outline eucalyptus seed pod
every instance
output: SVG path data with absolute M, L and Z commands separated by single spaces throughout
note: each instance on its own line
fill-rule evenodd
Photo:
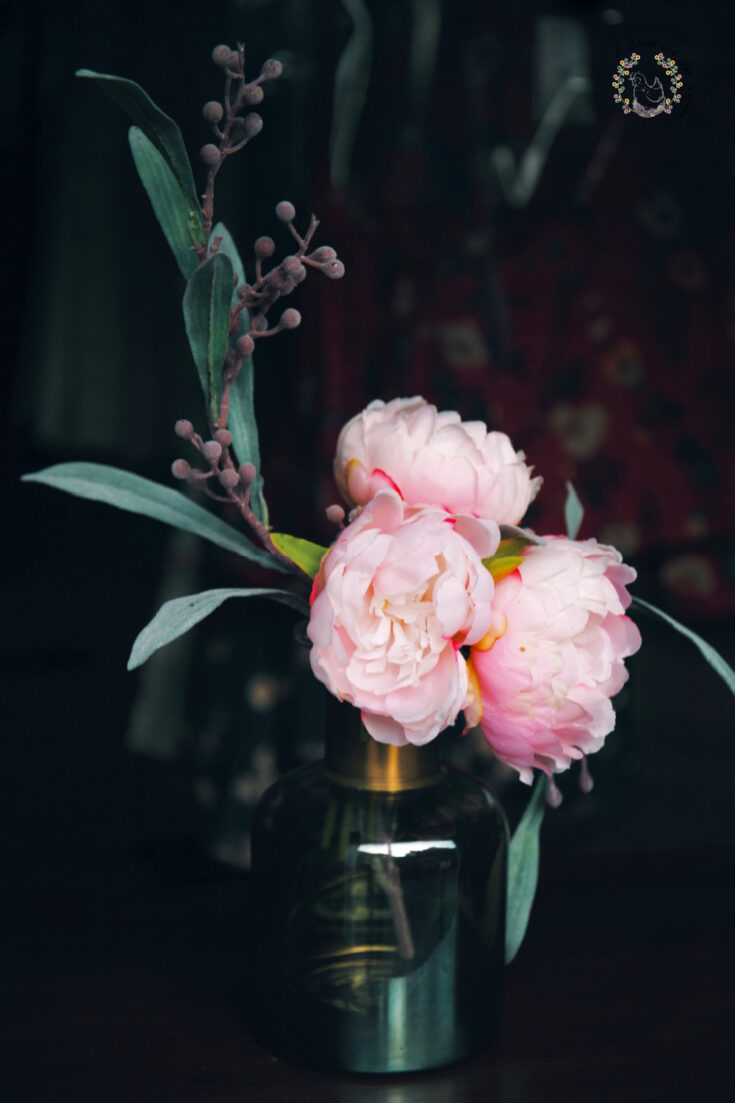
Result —
M 281 201 L 276 206 L 275 211 L 277 218 L 284 223 L 292 222 L 296 214 L 294 205 L 287 201 Z
M 254 349 L 254 340 L 249 334 L 245 334 L 238 338 L 236 345 L 237 352 L 240 357 L 245 358 L 250 355 L 251 355 Z
M 222 446 L 218 441 L 214 440 L 206 441 L 202 448 L 202 452 L 205 458 L 212 463 L 218 462 L 222 454 Z
M 205 121 L 211 125 L 216 125 L 222 119 L 224 112 L 223 105 L 217 101 L 213 100 L 205 103 L 202 113 Z
M 257 257 L 263 259 L 270 257 L 275 252 L 275 244 L 272 238 L 265 236 L 261 236 L 254 242 L 254 250 Z
M 262 130 L 263 124 L 263 120 L 257 113 L 251 112 L 246 116 L 244 121 L 245 125 L 245 131 L 248 137 L 251 138 L 257 135 Z
M 200 157 L 205 164 L 211 167 L 217 166 L 221 160 L 221 155 L 219 149 L 213 143 L 209 143 L 200 148 Z
M 333 248 L 325 245 L 317 248 L 309 255 L 309 259 L 317 263 L 324 263 L 337 258 L 337 253 Z
M 321 266 L 322 270 L 327 277 L 331 279 L 338 279 L 343 277 L 345 273 L 345 268 L 343 263 L 336 259 L 334 259 L 329 261 Z
M 212 60 L 217 66 L 224 69 L 238 64 L 238 54 L 226 45 L 222 44 L 215 47 L 212 52 Z
M 240 481 L 238 473 L 232 468 L 228 468 L 218 473 L 218 478 L 221 485 L 227 489 L 234 489 Z
M 299 311 L 293 308 L 289 308 L 282 313 L 280 320 L 280 326 L 286 329 L 293 329 L 299 326 L 301 322 L 301 315 Z
M 186 480 L 191 473 L 191 466 L 185 459 L 179 458 L 174 461 L 171 466 L 172 475 L 177 479 Z
M 248 105 L 255 106 L 261 103 L 264 98 L 264 93 L 262 87 L 256 84 L 247 84 L 244 89 L 244 100 Z
M 261 75 L 267 79 L 275 79 L 281 76 L 283 71 L 283 66 L 281 62 L 275 59 L 268 59 L 263 65 L 261 72 Z

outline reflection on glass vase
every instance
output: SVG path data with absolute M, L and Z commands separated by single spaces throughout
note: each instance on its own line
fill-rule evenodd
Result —
M 508 829 L 502 809 L 484 786 L 469 775 L 440 764 L 437 740 L 422 747 L 395 747 L 376 743 L 361 730 L 358 711 L 335 702 L 329 709 L 325 761 L 291 771 L 265 793 L 255 816 L 252 851 L 258 918 L 252 965 L 251 1018 L 253 1033 L 273 1053 L 308 1065 L 336 1070 L 389 1073 L 439 1067 L 471 1056 L 482 1050 L 498 1032 L 502 1002 Z

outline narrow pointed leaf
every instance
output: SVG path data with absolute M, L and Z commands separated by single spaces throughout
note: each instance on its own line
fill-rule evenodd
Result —
M 322 559 L 328 549 L 324 547 L 303 539 L 279 533 L 271 533 L 271 538 L 276 547 L 313 579 L 317 574 Z
M 103 502 L 124 510 L 143 515 L 195 534 L 224 549 L 267 567 L 283 572 L 289 571 L 275 557 L 252 545 L 245 536 L 178 491 L 125 471 L 106 465 L 81 462 L 70 462 L 56 465 L 35 473 L 22 476 L 23 481 L 41 483 L 84 498 Z
M 734 695 L 735 693 L 735 672 L 714 647 L 697 634 L 657 607 L 635 596 L 632 599 L 632 604 L 639 607 L 660 618 L 681 634 L 693 642 L 705 659 L 722 679 Z
M 229 258 L 223 253 L 217 253 L 196 269 L 188 282 L 183 300 L 183 308 L 186 331 L 193 356 L 204 392 L 210 421 L 214 422 L 219 414 L 222 389 L 222 373 L 229 341 L 230 308 L 233 285 L 233 269 Z
M 170 600 L 163 605 L 152 620 L 139 634 L 134 643 L 127 665 L 130 671 L 141 665 L 157 650 L 181 636 L 215 610 L 229 598 L 265 596 L 291 607 L 305 616 L 309 616 L 309 608 L 304 599 L 288 591 L 268 588 L 224 588 L 206 591 Z
M 128 137 L 132 155 L 140 178 L 151 202 L 154 212 L 184 278 L 188 280 L 200 264 L 197 255 L 192 248 L 195 240 L 191 233 L 189 204 L 165 158 L 154 145 L 137 126 L 129 128 Z
M 264 497 L 258 434 L 254 408 L 254 368 L 252 356 L 248 356 L 231 386 L 228 425 L 233 437 L 233 448 L 239 463 L 251 462 L 259 473 L 251 486 L 250 503 L 256 515 L 264 524 L 268 524 L 268 512 Z M 217 223 L 212 232 L 212 239 L 222 238 L 219 250 L 230 259 L 240 287 L 246 282 L 245 270 L 234 241 L 223 223 Z M 247 309 L 239 311 L 240 329 L 231 335 L 229 344 L 234 345 L 239 337 L 249 332 L 249 315 Z M 237 287 L 233 287 L 232 306 L 238 305 Z
M 500 542 L 494 554 L 481 560 L 496 582 L 507 576 L 523 562 L 523 553 L 528 546 L 528 539 L 508 538 Z
M 512 837 L 509 849 L 505 960 L 507 965 L 513 960 L 525 936 L 537 885 L 539 858 L 539 833 L 545 810 L 546 795 L 548 788 L 548 777 L 541 773 L 536 782 L 528 805 Z
M 503 523 L 499 527 L 501 542 L 512 540 L 522 541 L 524 547 L 531 545 L 538 546 L 545 546 L 546 542 L 543 538 L 538 536 L 530 530 L 527 530 L 514 525 Z
M 580 500 L 571 482 L 566 482 L 567 493 L 564 512 L 568 538 L 571 540 L 575 540 L 580 528 L 585 513 Z
M 180 131 L 176 123 L 157 106 L 140 86 L 131 80 L 108 74 L 98 73 L 88 69 L 80 69 L 75 73 L 79 77 L 90 79 L 127 113 L 133 123 L 138 126 L 164 157 L 175 177 L 181 190 L 187 201 L 192 216 L 198 216 L 198 223 L 203 244 L 203 232 L 200 207 L 191 167 Z

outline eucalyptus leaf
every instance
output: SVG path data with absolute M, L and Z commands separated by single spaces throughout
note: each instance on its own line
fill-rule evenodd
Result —
M 515 957 L 526 933 L 537 884 L 539 861 L 539 833 L 545 810 L 549 778 L 543 773 L 538 776 L 528 805 L 512 837 L 509 847 L 505 961 L 508 965 Z
M 202 592 L 170 600 L 163 605 L 145 628 L 140 632 L 135 641 L 127 665 L 129 670 L 139 667 L 156 651 L 184 634 L 230 598 L 264 596 L 285 604 L 308 617 L 309 607 L 302 597 L 285 590 L 265 588 L 221 588 Z
M 210 421 L 214 423 L 219 415 L 222 387 L 222 371 L 228 348 L 231 300 L 233 285 L 233 268 L 230 259 L 223 253 L 218 252 L 197 268 L 187 285 L 183 300 L 183 308 L 186 331 L 193 356 L 204 392 Z
M 143 515 L 197 535 L 220 547 L 266 567 L 286 573 L 288 568 L 271 555 L 252 545 L 245 536 L 176 490 L 111 466 L 84 462 L 73 462 L 55 465 L 38 472 L 22 476 L 23 481 L 41 483 L 81 497 L 106 503 L 127 511 Z
M 735 672 L 714 647 L 697 634 L 657 607 L 635 596 L 631 599 L 633 606 L 639 607 L 660 618 L 681 634 L 693 642 L 705 659 L 725 683 L 733 694 L 735 694 Z
M 580 528 L 584 514 L 584 510 L 580 500 L 571 482 L 567 480 L 566 485 L 567 493 L 564 510 L 568 539 L 575 540 Z
M 277 549 L 283 553 L 313 579 L 317 574 L 323 557 L 328 549 L 324 547 L 303 539 L 279 533 L 271 533 L 271 538 Z
M 217 237 L 221 239 L 217 252 L 227 255 L 238 278 L 238 287 L 246 282 L 245 270 L 236 245 L 229 231 L 222 222 L 217 222 L 213 228 L 210 239 L 213 244 Z M 235 287 L 232 297 L 232 305 L 236 304 L 238 300 L 237 291 Z M 249 331 L 247 321 L 240 333 Z M 241 314 L 247 319 L 248 313 L 245 309 Z
M 204 244 L 204 237 L 201 211 L 191 167 L 180 131 L 176 123 L 157 106 L 140 86 L 131 80 L 86 69 L 76 71 L 76 76 L 90 79 L 127 113 L 131 120 L 146 136 L 164 157 L 187 201 L 192 222 L 192 230 L 200 235 L 194 244 Z
M 199 259 L 192 247 L 194 243 L 190 229 L 190 211 L 188 202 L 165 158 L 139 127 L 131 126 L 128 133 L 129 143 L 138 174 L 151 202 L 154 212 L 184 278 L 188 280 L 199 265 Z
M 229 413 L 227 426 L 233 437 L 233 448 L 239 463 L 252 462 L 258 474 L 250 488 L 250 503 L 256 515 L 264 524 L 268 524 L 268 513 L 263 491 L 258 433 L 254 408 L 254 368 L 252 355 L 245 359 L 239 372 L 231 384 Z M 245 269 L 233 239 L 223 223 L 217 223 L 212 232 L 212 240 L 222 239 L 218 250 L 230 258 L 239 287 L 246 282 Z M 249 312 L 244 308 L 239 314 L 241 328 L 231 335 L 230 343 L 233 347 L 239 336 L 249 333 Z M 232 306 L 238 305 L 237 287 L 233 287 Z

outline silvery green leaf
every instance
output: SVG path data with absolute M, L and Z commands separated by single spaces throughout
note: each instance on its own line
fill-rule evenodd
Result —
M 23 481 L 41 483 L 84 498 L 103 502 L 131 512 L 143 515 L 195 534 L 222 548 L 262 565 L 285 573 L 289 569 L 273 556 L 252 545 L 245 536 L 178 491 L 123 470 L 95 463 L 71 462 L 56 465 L 22 477 Z
M 373 50 L 373 24 L 370 12 L 365 0 L 342 0 L 342 4 L 352 23 L 352 32 L 335 69 L 332 120 L 332 126 L 329 145 L 330 163 L 330 180 L 337 189 L 344 189 L 349 182 L 352 154 L 361 118 L 364 111 L 370 79 L 370 73 Z
M 548 787 L 548 777 L 542 773 L 537 778 L 528 805 L 510 841 L 508 864 L 508 892 L 506 922 L 506 937 L 505 960 L 507 965 L 513 960 L 524 938 L 528 924 L 537 884 L 539 859 L 539 833 L 544 814 Z
M 575 540 L 580 528 L 585 513 L 580 500 L 571 482 L 567 480 L 566 484 L 567 492 L 564 511 L 568 539 Z
M 176 180 L 188 204 L 191 221 L 192 231 L 200 235 L 194 244 L 203 244 L 204 239 L 201 210 L 190 164 L 179 128 L 150 98 L 146 92 L 134 81 L 109 74 L 98 73 L 88 69 L 79 69 L 75 76 L 91 79 L 123 109 L 164 157 Z
M 694 632 L 657 607 L 635 596 L 631 599 L 633 605 L 644 609 L 660 618 L 681 634 L 693 642 L 705 659 L 722 679 L 734 695 L 735 693 L 735 672 L 715 648 Z
M 127 664 L 130 671 L 142 664 L 157 650 L 181 636 L 215 610 L 229 598 L 265 596 L 291 607 L 308 616 L 309 608 L 304 599 L 288 591 L 268 588 L 225 588 L 206 591 L 174 599 L 165 603 L 150 622 L 139 634 L 135 641 Z
M 250 503 L 256 515 L 264 524 L 268 524 L 268 512 L 263 493 L 263 480 L 260 468 L 259 440 L 254 408 L 254 372 L 253 357 L 248 356 L 231 386 L 229 412 L 227 425 L 233 437 L 233 448 L 239 463 L 251 462 L 259 473 L 251 486 Z M 212 240 L 222 239 L 218 250 L 229 257 L 240 286 L 246 282 L 245 269 L 231 235 L 223 223 L 217 223 L 212 232 Z M 234 346 L 238 337 L 249 332 L 249 315 L 247 309 L 239 311 L 240 329 L 230 336 L 230 345 Z M 235 307 L 239 302 L 236 286 L 233 290 L 231 306 Z
M 198 267 L 199 260 L 192 246 L 193 242 L 189 218 L 190 213 L 189 204 L 165 158 L 139 127 L 133 126 L 129 129 L 128 137 L 132 155 L 140 178 L 151 202 L 154 212 L 184 278 L 188 279 Z
M 186 332 L 205 396 L 210 421 L 214 423 L 219 415 L 222 390 L 222 373 L 229 342 L 230 311 L 233 285 L 233 269 L 229 258 L 223 253 L 218 252 L 195 270 L 188 283 L 183 297 L 183 308 Z

